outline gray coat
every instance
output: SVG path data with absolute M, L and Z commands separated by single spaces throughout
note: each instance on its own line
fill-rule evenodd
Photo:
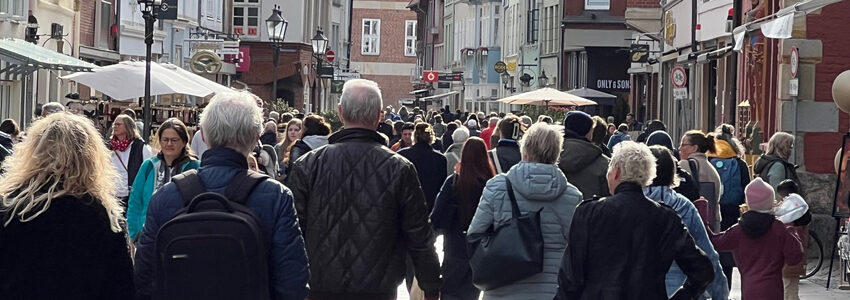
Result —
M 533 163 L 522 161 L 504 174 L 500 174 L 488 181 L 469 229 L 468 234 L 485 232 L 490 226 L 508 221 L 513 214 L 505 183 L 506 177 L 511 180 L 518 206 L 523 214 L 544 208 L 541 214 L 541 224 L 544 242 L 544 263 L 543 272 L 503 287 L 485 292 L 484 299 L 552 299 L 556 294 L 560 264 L 565 251 L 572 217 L 583 196 L 576 187 L 569 183 L 563 174 L 556 165 Z
M 460 159 L 462 152 L 462 148 L 464 142 L 455 143 L 449 146 L 444 155 L 447 161 L 447 176 L 448 176 L 454 173 L 454 169 L 456 164 L 460 161 Z

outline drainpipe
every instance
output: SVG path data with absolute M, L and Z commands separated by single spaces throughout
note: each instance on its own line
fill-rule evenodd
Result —
M 696 35 L 697 19 L 697 0 L 691 0 L 692 2 L 692 19 L 691 40 L 691 49 L 693 53 L 697 52 L 698 50 L 695 33 Z
M 348 19 L 348 33 L 347 48 L 347 52 L 346 69 L 351 72 L 350 66 L 352 57 L 351 52 L 352 38 L 353 26 L 352 28 L 353 20 L 353 6 L 354 0 L 349 0 Z
M 731 56 L 731 75 L 732 87 L 731 91 L 732 107 L 733 112 L 730 117 L 731 124 L 736 124 L 738 115 L 738 110 L 737 106 L 738 100 L 738 72 L 739 52 L 733 50 Z M 733 1 L 733 24 L 732 28 L 736 28 L 741 25 L 742 16 L 741 9 L 742 4 L 741 1 Z

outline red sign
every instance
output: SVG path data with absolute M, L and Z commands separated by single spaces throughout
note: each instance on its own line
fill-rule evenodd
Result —
M 326 57 L 329 62 L 333 62 L 335 58 L 335 54 L 332 50 L 328 50 L 326 53 Z
M 423 74 L 423 80 L 426 82 L 438 82 L 439 80 L 439 76 L 438 72 L 434 71 L 425 71 Z
M 239 54 L 237 55 L 236 66 L 236 72 L 249 72 L 250 68 L 250 46 L 239 46 Z

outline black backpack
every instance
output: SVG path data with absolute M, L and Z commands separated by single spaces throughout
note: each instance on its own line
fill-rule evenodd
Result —
M 192 170 L 173 177 L 185 206 L 176 216 L 161 227 L 155 239 L 156 259 L 154 270 L 155 274 L 153 299 L 249 299 L 270 300 L 268 254 L 270 244 L 258 218 L 245 204 L 252 190 L 268 177 L 253 171 L 237 174 L 232 180 L 224 195 L 206 191 L 196 170 Z

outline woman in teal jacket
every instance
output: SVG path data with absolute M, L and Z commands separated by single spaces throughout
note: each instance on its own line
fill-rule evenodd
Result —
M 156 133 L 156 139 L 161 149 L 159 154 L 144 161 L 141 166 L 132 186 L 127 211 L 127 222 L 130 238 L 134 240 L 141 231 L 145 221 L 148 204 L 151 197 L 157 190 L 170 181 L 173 176 L 188 170 L 200 168 L 199 160 L 193 154 L 189 145 L 189 135 L 184 123 L 175 118 L 171 118 L 162 123 Z

